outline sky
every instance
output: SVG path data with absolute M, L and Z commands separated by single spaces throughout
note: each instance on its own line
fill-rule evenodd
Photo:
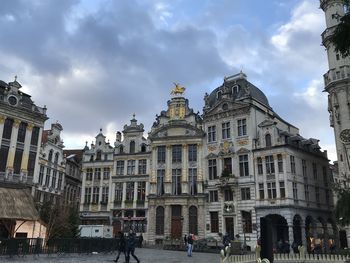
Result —
M 37 106 L 46 106 L 49 119 L 45 125 L 46 130 L 57 121 L 63 126 L 62 136 L 66 149 L 83 148 L 86 140 L 90 145 L 101 128 L 112 144 L 115 140 L 115 132 L 123 130 L 123 126 L 130 123 L 133 115 L 145 126 L 145 137 L 150 130 L 156 115 L 166 108 L 174 81 L 186 87 L 185 95 L 194 111 L 202 111 L 204 94 L 212 91 L 223 83 L 223 78 L 243 71 L 251 82 L 265 93 L 274 111 L 284 119 L 300 129 L 300 135 L 306 138 L 318 138 L 323 150 L 327 150 L 329 159 L 336 160 L 333 130 L 329 125 L 329 115 L 327 111 L 327 93 L 323 92 L 323 74 L 329 69 L 325 49 L 321 44 L 321 34 L 325 28 L 325 18 L 317 0 L 128 0 L 2 0 L 0 11 L 0 79 L 8 83 L 17 75 L 23 91 L 31 95 Z

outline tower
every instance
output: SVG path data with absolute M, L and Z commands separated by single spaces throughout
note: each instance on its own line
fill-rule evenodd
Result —
M 325 92 L 328 92 L 328 110 L 330 114 L 330 126 L 334 128 L 337 156 L 339 163 L 339 175 L 346 177 L 350 176 L 350 104 L 350 57 L 343 57 L 340 53 L 336 52 L 333 44 L 331 43 L 330 38 L 340 22 L 340 18 L 344 15 L 348 7 L 344 5 L 344 1 L 340 0 L 320 0 L 320 6 L 325 13 L 326 23 L 326 29 L 322 34 L 322 43 L 325 47 L 327 51 L 329 70 L 324 75 Z

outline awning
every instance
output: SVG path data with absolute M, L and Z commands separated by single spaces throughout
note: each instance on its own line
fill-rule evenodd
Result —
M 0 187 L 0 219 L 9 219 L 22 220 L 35 221 L 39 219 L 39 214 L 35 207 L 34 201 L 29 189 L 19 188 L 14 188 Z

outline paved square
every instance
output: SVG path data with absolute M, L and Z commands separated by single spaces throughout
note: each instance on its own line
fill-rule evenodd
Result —
M 188 257 L 185 251 L 172 251 L 159 249 L 141 248 L 136 248 L 135 255 L 139 258 L 141 263 L 153 263 L 157 262 L 166 263 L 219 263 L 220 259 L 219 252 L 217 254 L 211 253 L 198 253 L 194 251 L 192 257 Z M 99 254 L 64 254 L 59 256 L 53 255 L 48 256 L 45 254 L 39 256 L 35 256 L 29 255 L 22 258 L 16 256 L 12 258 L 6 257 L 0 257 L 0 262 L 73 262 L 71 263 L 79 262 L 92 263 L 113 262 L 116 256 L 116 253 L 108 253 L 106 254 L 103 253 Z M 125 258 L 121 257 L 118 262 L 123 263 Z M 130 263 L 136 262 L 131 256 Z

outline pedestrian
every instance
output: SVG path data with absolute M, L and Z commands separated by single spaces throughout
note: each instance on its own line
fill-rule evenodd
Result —
M 230 242 L 230 239 L 228 233 L 226 233 L 223 237 L 223 244 L 225 249 L 227 246 L 229 246 Z
M 126 246 L 126 242 L 124 236 L 124 235 L 120 230 L 118 233 L 119 242 L 118 247 L 118 254 L 115 260 L 114 261 L 114 262 L 118 262 L 118 260 L 120 256 L 121 253 L 124 253 L 125 261 L 127 261 L 126 250 L 125 251 Z
M 143 238 L 142 232 L 139 237 L 139 247 L 142 248 Z
M 188 243 L 188 239 L 186 233 L 184 236 L 184 244 L 186 251 L 187 249 Z
M 130 254 L 132 255 L 135 260 L 139 263 L 140 261 L 136 256 L 134 253 L 135 251 L 136 241 L 135 234 L 132 229 L 131 231 L 130 229 L 127 241 L 127 247 L 126 251 L 127 251 L 126 263 L 129 263 L 130 261 Z
M 191 234 L 190 233 L 187 239 L 187 253 L 188 257 L 192 257 L 193 243 L 193 235 Z

